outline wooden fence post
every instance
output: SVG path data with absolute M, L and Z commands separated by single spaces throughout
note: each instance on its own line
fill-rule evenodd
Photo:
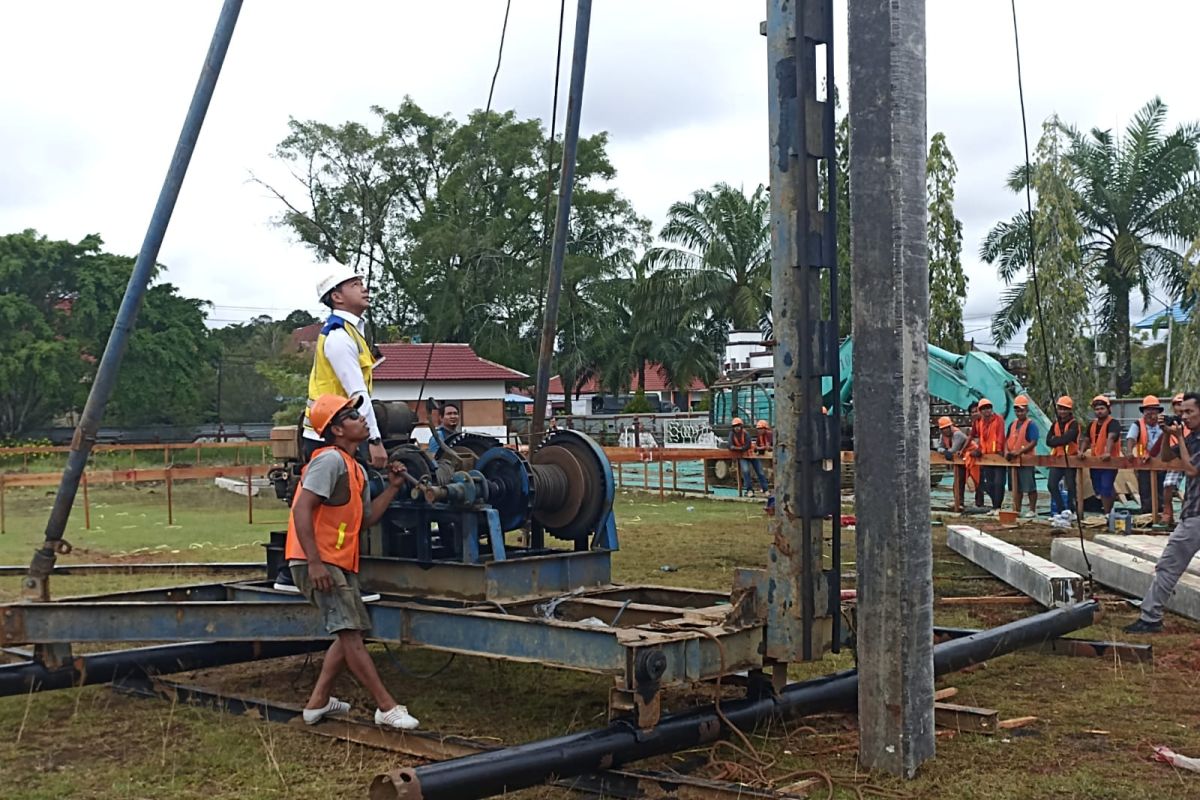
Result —
M 172 474 L 173 470 L 173 466 L 168 466 L 165 471 L 166 481 L 166 490 L 168 510 L 168 525 L 173 527 L 173 479 Z
M 85 529 L 90 531 L 90 508 L 87 472 L 85 468 L 81 476 L 81 481 L 83 493 L 83 499 L 85 518 Z

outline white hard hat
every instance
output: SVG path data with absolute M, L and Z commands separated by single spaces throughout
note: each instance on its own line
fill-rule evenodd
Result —
M 323 301 L 326 295 L 343 283 L 361 277 L 351 268 L 344 265 L 337 265 L 331 272 L 318 282 L 317 286 L 318 300 Z

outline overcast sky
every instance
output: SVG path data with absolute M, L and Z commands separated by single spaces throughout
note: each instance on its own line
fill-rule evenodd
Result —
M 287 184 L 271 153 L 286 131 L 288 116 L 332 123 L 367 119 L 370 104 L 395 107 L 406 93 L 428 111 L 462 116 L 485 103 L 504 11 L 503 0 L 461 0 L 457 3 L 289 0 L 250 0 L 245 6 L 160 256 L 169 279 L 189 295 L 213 300 L 212 322 L 241 321 L 261 312 L 280 316 L 297 307 L 318 311 L 312 289 L 323 268 L 270 221 L 280 208 L 248 175 Z M 32 227 L 49 236 L 74 240 L 98 232 L 113 252 L 137 254 L 219 10 L 219 0 L 0 3 L 0 110 L 0 234 Z M 608 130 L 619 189 L 658 226 L 669 204 L 719 180 L 752 187 L 767 180 L 766 53 L 758 28 L 765 5 L 755 0 L 597 0 L 594 6 L 582 126 L 584 134 Z M 1053 112 L 1081 127 L 1123 128 L 1136 110 L 1157 93 L 1170 105 L 1171 123 L 1200 118 L 1200 93 L 1195 89 L 1194 33 L 1200 26 L 1200 6 L 1190 3 L 1156 4 L 1157 13 L 1130 14 L 1128 3 L 1018 1 L 1031 140 L 1036 141 L 1041 121 Z M 978 245 L 990 226 L 1018 210 L 1020 201 L 1003 187 L 1006 174 L 1023 157 L 1010 13 L 1007 0 L 928 0 L 928 128 L 945 132 L 959 166 L 956 211 L 964 223 L 964 254 L 970 281 L 966 328 L 981 339 L 1001 291 L 993 269 L 977 260 Z M 514 0 L 494 107 L 549 121 L 558 3 L 547 0 Z M 845 89 L 845 0 L 837 8 L 840 85 Z M 562 103 L 565 108 L 574 2 L 568 0 Z

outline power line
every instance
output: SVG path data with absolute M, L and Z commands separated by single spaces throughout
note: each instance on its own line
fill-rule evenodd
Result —
M 1033 176 L 1029 152 L 1028 130 L 1023 87 L 1016 4 L 1016 0 L 1010 0 L 1012 13 L 1018 87 L 1024 148 L 1025 178 L 1025 190 L 1027 205 L 1029 248 L 1030 276 L 1034 292 L 1036 318 L 1041 334 L 1041 346 L 1047 384 L 1051 391 L 1052 398 L 1056 396 L 1054 381 L 1044 323 L 1042 302 L 1036 268 L 1036 249 L 1035 222 L 1032 203 L 1032 182 Z M 1093 583 L 1092 570 L 1086 547 L 1082 524 L 1082 515 L 1076 514 L 1076 521 L 1081 551 L 1088 574 L 1089 589 Z M 1063 462 L 1069 476 L 1071 473 L 1069 457 L 1066 452 L 1067 448 L 1063 447 Z

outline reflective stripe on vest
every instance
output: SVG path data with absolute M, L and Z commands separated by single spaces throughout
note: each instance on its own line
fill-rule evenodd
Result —
M 1025 421 L 1014 420 L 1010 426 L 1006 444 L 1008 452 L 1016 452 L 1023 448 L 1028 442 L 1027 435 L 1030 419 L 1023 420 Z
M 1057 446 L 1052 449 L 1052 455 L 1076 455 L 1078 452 L 1078 442 L 1076 438 L 1076 441 L 1071 442 L 1064 446 Z M 1068 422 L 1065 427 L 1057 420 L 1052 427 L 1052 436 L 1056 438 L 1066 434 L 1074 423 L 1073 421 Z
M 1134 454 L 1139 457 L 1145 457 L 1148 452 L 1148 430 L 1144 419 L 1138 419 L 1137 422 L 1139 432 L 1134 447 Z
M 362 499 L 365 482 L 363 471 L 349 454 L 337 447 L 324 447 L 314 453 L 313 460 L 327 451 L 333 450 L 341 456 L 348 470 L 350 496 L 346 505 L 334 506 L 323 503 L 318 506 L 313 515 L 313 530 L 321 561 L 357 574 L 359 566 L 359 534 L 363 524 L 365 512 Z M 294 513 L 289 516 L 288 530 L 285 548 L 285 559 L 308 560 L 308 556 L 301 545 L 295 527 Z M 292 505 L 293 509 L 302 492 L 298 486 Z M 301 471 L 301 480 L 312 462 Z
M 1113 417 L 1106 417 L 1102 425 L 1097 428 L 1099 420 L 1093 420 L 1089 426 L 1089 444 L 1093 454 L 1097 456 L 1108 455 L 1111 443 L 1109 439 L 1108 432 Z
M 369 345 L 355 325 L 337 315 L 331 315 L 326 322 L 317 340 L 308 386 L 308 407 L 305 412 L 305 430 L 312 430 L 308 417 L 308 410 L 322 394 L 335 394 L 345 396 L 349 394 L 342 385 L 325 353 L 325 343 L 328 334 L 336 329 L 343 329 L 351 338 L 357 347 L 359 364 L 369 395 L 373 392 L 372 370 L 374 362 Z

